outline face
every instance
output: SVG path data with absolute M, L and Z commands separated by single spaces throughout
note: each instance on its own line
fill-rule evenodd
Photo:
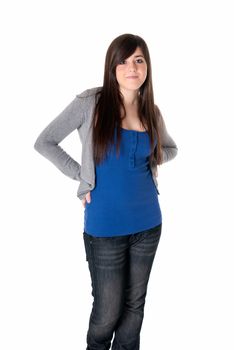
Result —
M 147 64 L 141 49 L 138 47 L 132 55 L 126 59 L 116 66 L 116 78 L 118 82 L 120 89 L 120 91 L 129 90 L 135 91 L 139 89 L 144 82 L 147 76 Z

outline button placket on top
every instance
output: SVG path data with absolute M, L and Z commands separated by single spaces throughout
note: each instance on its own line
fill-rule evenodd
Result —
M 131 169 L 135 167 L 135 155 L 137 144 L 137 136 L 138 138 L 137 132 L 133 132 L 135 131 L 131 132 L 131 141 L 129 157 L 129 168 Z

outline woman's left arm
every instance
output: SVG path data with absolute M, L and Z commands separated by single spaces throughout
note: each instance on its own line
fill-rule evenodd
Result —
M 171 160 L 176 157 L 178 150 L 177 146 L 175 142 L 172 138 L 168 133 L 164 120 L 160 112 L 159 121 L 159 133 L 161 138 L 162 154 L 162 163 L 164 163 Z

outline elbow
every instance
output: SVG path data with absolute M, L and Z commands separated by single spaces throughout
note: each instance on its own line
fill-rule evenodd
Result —
M 43 155 L 45 154 L 48 147 L 48 142 L 44 137 L 40 136 L 36 139 L 36 140 L 34 144 L 34 149 L 38 152 Z
M 43 143 L 40 138 L 37 138 L 36 143 L 35 141 L 33 148 L 34 146 L 34 148 L 37 152 L 42 153 L 43 147 Z
M 178 147 L 176 145 L 172 148 L 171 153 L 171 159 L 173 159 L 177 156 L 178 152 Z
M 37 139 L 33 146 L 36 151 L 39 151 L 40 147 L 40 142 L 37 140 L 39 139 Z
M 167 147 L 163 148 L 162 159 L 162 163 L 168 162 L 169 161 L 173 159 L 177 156 L 178 150 L 177 146 L 173 146 L 175 147 L 169 147 L 169 148 Z

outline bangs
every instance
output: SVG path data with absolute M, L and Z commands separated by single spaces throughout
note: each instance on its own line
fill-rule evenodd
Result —
M 138 44 L 136 41 L 136 40 L 130 42 L 129 40 L 126 40 L 120 47 L 118 51 L 116 52 L 116 56 L 114 61 L 115 65 L 119 64 L 122 61 L 126 59 L 132 55 L 136 50 L 138 46 Z
M 137 47 L 140 47 L 142 50 L 141 45 L 135 37 L 130 38 L 128 37 L 126 38 L 124 38 L 120 44 L 119 42 L 118 50 L 115 51 L 112 62 L 112 69 L 115 69 L 118 64 L 129 57 L 136 51 Z

